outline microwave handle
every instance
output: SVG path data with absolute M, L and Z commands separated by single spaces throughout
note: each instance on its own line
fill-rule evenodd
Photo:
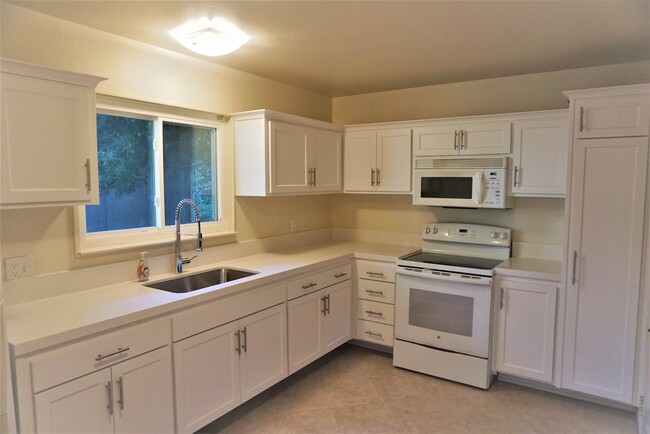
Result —
M 484 200 L 484 176 L 483 172 L 479 172 L 474 175 L 474 176 L 477 192 L 477 204 L 482 204 Z

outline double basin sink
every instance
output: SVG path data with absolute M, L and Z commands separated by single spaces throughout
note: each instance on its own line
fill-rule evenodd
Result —
M 186 275 L 163 281 L 146 284 L 144 286 L 169 292 L 178 293 L 185 293 L 220 284 L 237 280 L 257 274 L 259 272 L 253 271 L 241 270 L 229 268 L 219 268 L 195 274 Z

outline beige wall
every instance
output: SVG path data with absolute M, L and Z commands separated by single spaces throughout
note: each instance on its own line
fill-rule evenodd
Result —
M 650 61 L 483 80 L 333 98 L 333 122 L 341 124 L 368 123 L 516 112 L 564 108 L 569 107 L 561 94 L 562 90 L 580 89 L 650 82 Z M 384 231 L 419 233 L 424 222 L 449 221 L 496 225 L 513 228 L 513 241 L 561 245 L 563 238 L 564 199 L 517 198 L 513 210 L 454 210 L 412 206 L 408 196 L 337 195 L 332 198 L 332 223 L 334 227 Z
M 326 121 L 331 120 L 331 98 L 298 88 L 149 46 L 37 13 L 12 5 L 2 3 L 0 53 L 4 57 L 51 67 L 108 77 L 98 87 L 98 92 L 165 104 L 224 114 L 260 108 L 270 109 Z M 140 256 L 135 252 L 76 258 L 74 254 L 74 231 L 72 207 L 54 207 L 23 210 L 0 211 L 0 254 L 2 258 L 32 254 L 37 275 L 133 259 Z M 330 227 L 330 198 L 326 196 L 313 196 L 308 198 L 294 197 L 268 199 L 250 198 L 237 199 L 235 207 L 238 241 L 269 237 L 290 233 L 290 219 L 298 220 L 298 231 Z M 169 247 L 147 249 L 152 256 L 172 252 Z M 215 241 L 206 239 L 205 246 L 215 245 Z

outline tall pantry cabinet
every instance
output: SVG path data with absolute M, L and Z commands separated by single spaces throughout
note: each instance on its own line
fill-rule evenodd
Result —
M 562 377 L 562 387 L 620 402 L 634 404 L 634 381 L 637 340 L 637 325 L 641 306 L 639 301 L 641 286 L 647 188 L 649 112 L 649 84 L 604 89 L 573 91 L 564 93 L 570 102 L 572 145 L 569 157 L 572 170 L 566 207 L 567 223 L 567 245 L 565 263 L 566 296 Z

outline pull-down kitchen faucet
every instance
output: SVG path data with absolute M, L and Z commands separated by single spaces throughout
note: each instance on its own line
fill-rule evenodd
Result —
M 181 252 L 181 235 L 195 236 L 197 239 L 197 244 L 196 251 L 198 252 L 202 251 L 202 243 L 201 222 L 199 209 L 197 205 L 193 200 L 187 198 L 181 200 L 176 207 L 175 216 L 176 247 L 177 273 L 182 273 L 183 264 L 189 264 L 196 256 L 188 258 L 183 258 Z M 198 233 L 194 234 L 180 232 L 180 212 L 185 205 L 190 205 L 194 210 L 196 219 L 198 226 Z

